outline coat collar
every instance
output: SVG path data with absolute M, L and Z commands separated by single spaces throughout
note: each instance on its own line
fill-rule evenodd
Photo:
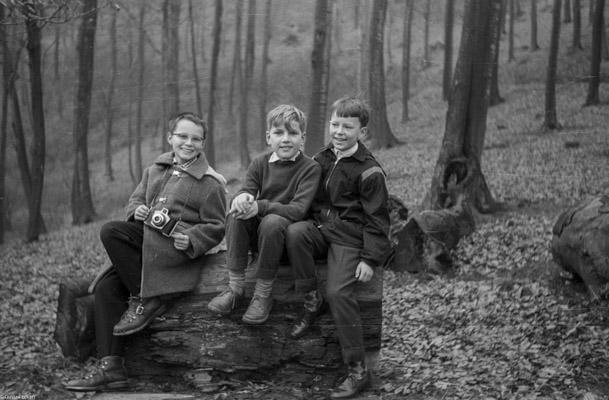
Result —
M 196 162 L 195 162 L 187 169 L 183 171 L 198 180 L 202 179 L 206 175 L 212 176 L 221 183 L 225 185 L 226 181 L 224 177 L 213 169 L 209 164 L 203 151 L 199 156 Z M 154 163 L 163 166 L 167 168 L 173 166 L 174 152 L 167 152 L 158 156 Z
M 360 162 L 364 162 L 369 154 L 371 153 L 369 151 L 360 140 L 356 143 L 358 144 L 358 148 L 356 152 L 351 156 Z M 323 151 L 323 152 L 327 152 L 332 155 L 333 158 L 336 158 L 336 155 L 334 154 L 333 147 L 332 143 L 329 143 Z

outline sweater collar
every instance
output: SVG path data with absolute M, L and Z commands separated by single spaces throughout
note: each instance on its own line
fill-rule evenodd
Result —
M 368 150 L 361 141 L 358 141 L 357 144 L 358 147 L 354 154 L 350 156 L 361 162 L 364 162 L 369 152 Z M 334 148 L 332 144 L 333 143 L 329 143 L 324 151 L 325 153 L 326 151 L 330 153 L 336 158 L 336 156 Z

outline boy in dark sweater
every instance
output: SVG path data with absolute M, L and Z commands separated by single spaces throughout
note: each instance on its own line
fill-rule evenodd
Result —
M 279 263 L 285 249 L 285 231 L 289 225 L 306 217 L 318 186 L 321 170 L 319 165 L 301 151 L 304 141 L 306 125 L 306 119 L 303 112 L 291 105 L 280 105 L 269 112 L 267 116 L 267 142 L 272 151 L 253 160 L 248 169 L 244 185 L 232 200 L 226 224 L 227 256 L 227 265 L 229 277 L 229 284 L 227 289 L 210 301 L 208 307 L 211 311 L 224 315 L 229 315 L 244 292 L 245 270 L 248 263 L 248 253 L 250 249 L 258 253 L 255 291 L 248 308 L 241 320 L 249 324 L 262 324 L 268 319 L 272 306 L 271 290 Z
M 355 296 L 355 289 L 359 282 L 367 282 L 372 278 L 375 268 L 381 268 L 391 250 L 388 235 L 389 228 L 388 193 L 385 182 L 385 175 L 379 164 L 360 140 L 366 134 L 369 115 L 369 108 L 362 100 L 345 97 L 334 103 L 330 124 L 331 143 L 313 158 L 321 165 L 322 173 L 320 184 L 312 206 L 313 220 L 298 222 L 288 227 L 286 242 L 289 257 L 294 269 L 297 292 L 305 293 L 304 312 L 290 332 L 291 337 L 298 338 L 306 332 L 321 308 L 323 300 L 317 291 L 314 259 L 327 257 L 328 270 L 326 297 L 335 323 L 344 361 L 347 367 L 347 376 L 331 393 L 330 398 L 346 398 L 354 396 L 368 386 L 371 379 L 364 360 L 365 353 L 359 305 Z

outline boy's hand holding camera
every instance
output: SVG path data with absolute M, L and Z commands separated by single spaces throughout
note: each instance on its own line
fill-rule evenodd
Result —
M 190 241 L 188 236 L 182 233 L 173 233 L 171 237 L 174 239 L 174 247 L 178 250 L 187 250 L 190 244 Z M 150 208 L 145 205 L 140 205 L 135 209 L 134 216 L 135 221 L 143 221 L 147 219 L 150 213 Z
M 251 194 L 243 193 L 234 198 L 229 213 L 234 214 L 236 219 L 240 219 L 245 220 L 253 217 L 258 214 L 258 205 L 254 198 Z

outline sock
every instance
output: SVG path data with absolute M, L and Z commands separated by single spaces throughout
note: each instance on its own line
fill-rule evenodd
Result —
M 274 282 L 274 279 L 258 279 L 257 278 L 254 292 L 254 296 L 257 295 L 261 297 L 266 298 L 270 296 L 272 291 L 272 287 Z
M 243 272 L 238 273 L 230 271 L 229 272 L 229 287 L 233 292 L 241 295 L 244 291 L 245 281 L 245 273 Z
M 317 312 L 321 306 L 322 302 L 322 298 L 317 291 L 318 290 L 312 290 L 314 291 L 307 292 L 304 297 L 304 308 L 309 311 L 312 312 Z

